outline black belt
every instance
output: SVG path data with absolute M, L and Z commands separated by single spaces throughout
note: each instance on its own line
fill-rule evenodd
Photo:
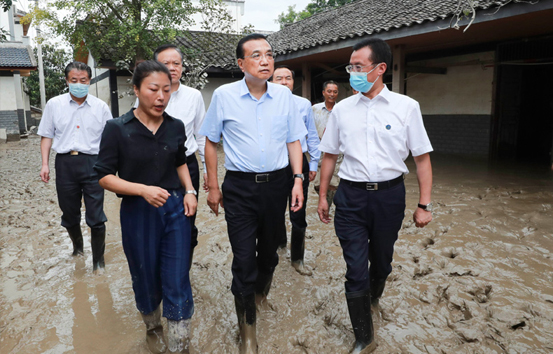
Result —
M 83 155 L 92 156 L 96 156 L 91 154 L 87 154 L 74 150 L 69 151 L 71 152 L 56 154 L 58 155 L 62 155 L 62 156 L 66 155 L 73 156 Z
M 397 185 L 404 181 L 404 176 L 403 174 L 398 177 L 394 179 L 388 181 L 380 182 L 356 182 L 343 179 L 340 180 L 353 187 L 365 190 L 373 191 L 382 190 L 388 189 Z
M 273 171 L 264 173 L 254 173 L 237 171 L 227 170 L 227 174 L 246 180 L 254 181 L 256 183 L 264 183 L 269 182 L 279 176 L 285 174 L 285 168 Z

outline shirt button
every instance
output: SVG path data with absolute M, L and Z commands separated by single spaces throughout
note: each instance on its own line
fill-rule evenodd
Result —
M 264 165 L 261 166 L 264 167 Z
M 263 134 L 260 134 L 260 136 L 263 136 Z

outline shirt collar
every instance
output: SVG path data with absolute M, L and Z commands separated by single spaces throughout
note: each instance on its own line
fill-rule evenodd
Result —
M 247 85 L 244 77 L 241 81 L 240 84 L 240 96 L 248 95 L 249 93 L 252 98 L 253 98 L 250 93 L 249 89 Z M 269 83 L 271 82 L 266 82 L 267 86 L 267 90 L 266 92 L 268 97 L 274 97 L 274 87 L 271 87 L 276 84 Z
M 136 119 L 134 112 L 135 108 L 133 108 L 128 112 L 126 113 L 122 116 L 119 118 L 122 120 L 123 124 L 125 124 L 131 121 L 133 118 Z M 163 114 L 164 120 L 167 119 L 173 120 L 176 119 L 166 113 L 165 111 Z
M 355 105 L 360 101 L 369 103 L 369 102 L 382 99 L 389 103 L 390 101 L 390 92 L 386 85 L 385 84 L 383 88 L 377 96 L 372 99 L 372 100 L 363 95 L 363 94 L 359 93 L 354 96 L 353 97 L 353 101 L 354 105 Z
M 70 93 L 67 93 L 68 97 L 69 103 L 73 102 L 78 105 L 80 106 L 75 100 L 74 101 Z M 89 106 L 91 106 L 89 102 L 89 96 L 90 96 L 88 93 L 87 95 L 84 102 L 82 103 L 85 104 L 85 103 Z

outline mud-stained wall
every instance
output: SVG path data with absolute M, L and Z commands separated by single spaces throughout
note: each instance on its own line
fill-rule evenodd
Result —
M 408 66 L 415 67 L 447 68 L 447 74 L 434 74 L 412 73 L 408 74 L 406 93 L 419 102 L 427 131 L 435 151 L 446 153 L 480 155 L 485 156 L 489 153 L 494 67 L 493 68 L 494 52 L 479 53 L 413 62 L 408 62 Z

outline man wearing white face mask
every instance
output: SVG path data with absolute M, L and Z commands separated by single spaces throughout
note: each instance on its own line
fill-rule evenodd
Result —
M 82 233 L 80 228 L 81 212 L 81 200 L 84 195 L 86 222 L 91 229 L 91 243 L 93 263 L 93 271 L 96 273 L 104 270 L 105 230 L 106 217 L 103 210 L 104 190 L 98 183 L 98 176 L 93 167 L 97 159 L 102 132 L 107 121 L 112 118 L 108 105 L 103 101 L 88 94 L 91 76 L 91 68 L 83 63 L 74 61 L 65 67 L 65 76 L 70 92 L 51 98 L 45 107 L 38 131 L 41 138 L 41 150 L 42 164 L 40 175 L 43 182 L 47 183 L 50 179 L 49 158 L 51 148 L 57 152 L 55 161 L 56 177 L 56 187 L 60 209 L 62 210 L 61 225 L 66 228 L 73 243 L 73 257 L 84 254 Z
M 432 219 L 432 205 L 431 201 L 432 171 L 429 154 L 432 148 L 424 127 L 419 104 L 411 98 L 389 91 L 382 79 L 391 61 L 391 51 L 387 43 L 379 39 L 367 39 L 355 45 L 346 71 L 350 74 L 350 85 L 360 93 L 341 101 L 335 106 L 330 116 L 319 150 L 325 153 L 320 171 L 321 179 L 318 213 L 322 222 L 326 223 L 330 221 L 326 196 L 338 154 L 342 152 L 344 157 L 339 173 L 341 180 L 334 198 L 336 209 L 334 224 L 347 266 L 345 288 L 347 303 L 356 340 L 352 353 L 370 353 L 376 348 L 370 306 L 378 306 L 388 276 L 392 270 L 391 266 L 395 243 L 404 218 L 405 204 L 404 175 L 409 172 L 404 162 L 411 151 L 416 165 L 420 196 L 413 217 L 416 227 L 425 227 Z

